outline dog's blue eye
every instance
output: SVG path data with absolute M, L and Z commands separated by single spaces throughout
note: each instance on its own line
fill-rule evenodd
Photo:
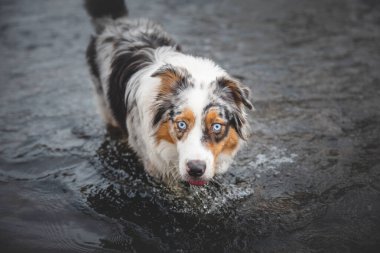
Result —
M 218 123 L 216 123 L 212 125 L 212 128 L 214 132 L 220 132 L 222 127 L 222 125 Z
M 187 128 L 187 124 L 183 121 L 179 121 L 178 123 L 177 121 L 177 125 L 179 129 L 184 130 Z

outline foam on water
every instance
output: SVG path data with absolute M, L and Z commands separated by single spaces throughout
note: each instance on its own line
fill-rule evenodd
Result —
M 256 159 L 250 162 L 249 164 L 258 174 L 267 172 L 270 170 L 279 170 L 281 169 L 283 164 L 290 163 L 294 163 L 296 158 L 297 158 L 297 154 L 294 153 L 288 154 L 287 150 L 278 148 L 278 147 L 273 146 L 269 148 L 269 152 L 267 152 L 264 154 L 258 154 L 256 155 Z

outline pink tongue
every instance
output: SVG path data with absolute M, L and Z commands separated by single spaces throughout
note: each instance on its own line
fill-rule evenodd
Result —
M 189 180 L 189 182 L 188 180 L 189 184 L 197 186 L 203 186 L 208 183 L 206 182 L 208 181 L 197 180 L 199 181 L 195 180 Z

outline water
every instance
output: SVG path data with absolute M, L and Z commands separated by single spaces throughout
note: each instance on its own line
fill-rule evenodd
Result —
M 250 140 L 240 153 L 229 172 L 204 188 L 196 188 L 183 185 L 167 187 L 151 180 L 143 171 L 141 164 L 115 131 L 106 131 L 97 113 L 84 57 L 85 48 L 92 29 L 79 1 L 25 0 L 1 0 L 0 5 L 0 231 L 0 252 L 335 252 L 378 252 L 380 245 L 380 31 L 380 3 L 372 0 L 303 1 L 299 0 L 251 1 L 128 1 L 131 17 L 145 16 L 161 22 L 190 53 L 211 57 L 252 88 L 256 111 L 249 116 L 252 126 Z

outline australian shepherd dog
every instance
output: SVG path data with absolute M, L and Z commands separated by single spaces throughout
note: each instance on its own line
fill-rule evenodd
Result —
M 87 51 L 87 59 L 102 115 L 107 124 L 119 128 L 124 132 L 130 146 L 142 160 L 146 171 L 151 175 L 167 182 L 182 180 L 194 185 L 203 186 L 217 174 L 226 172 L 238 150 L 247 138 L 248 124 L 245 110 L 254 108 L 249 100 L 250 90 L 209 59 L 194 56 L 181 52 L 180 46 L 157 24 L 144 19 L 134 20 L 128 18 L 128 11 L 123 0 L 85 0 L 85 7 L 92 20 L 96 34 L 91 38 Z

